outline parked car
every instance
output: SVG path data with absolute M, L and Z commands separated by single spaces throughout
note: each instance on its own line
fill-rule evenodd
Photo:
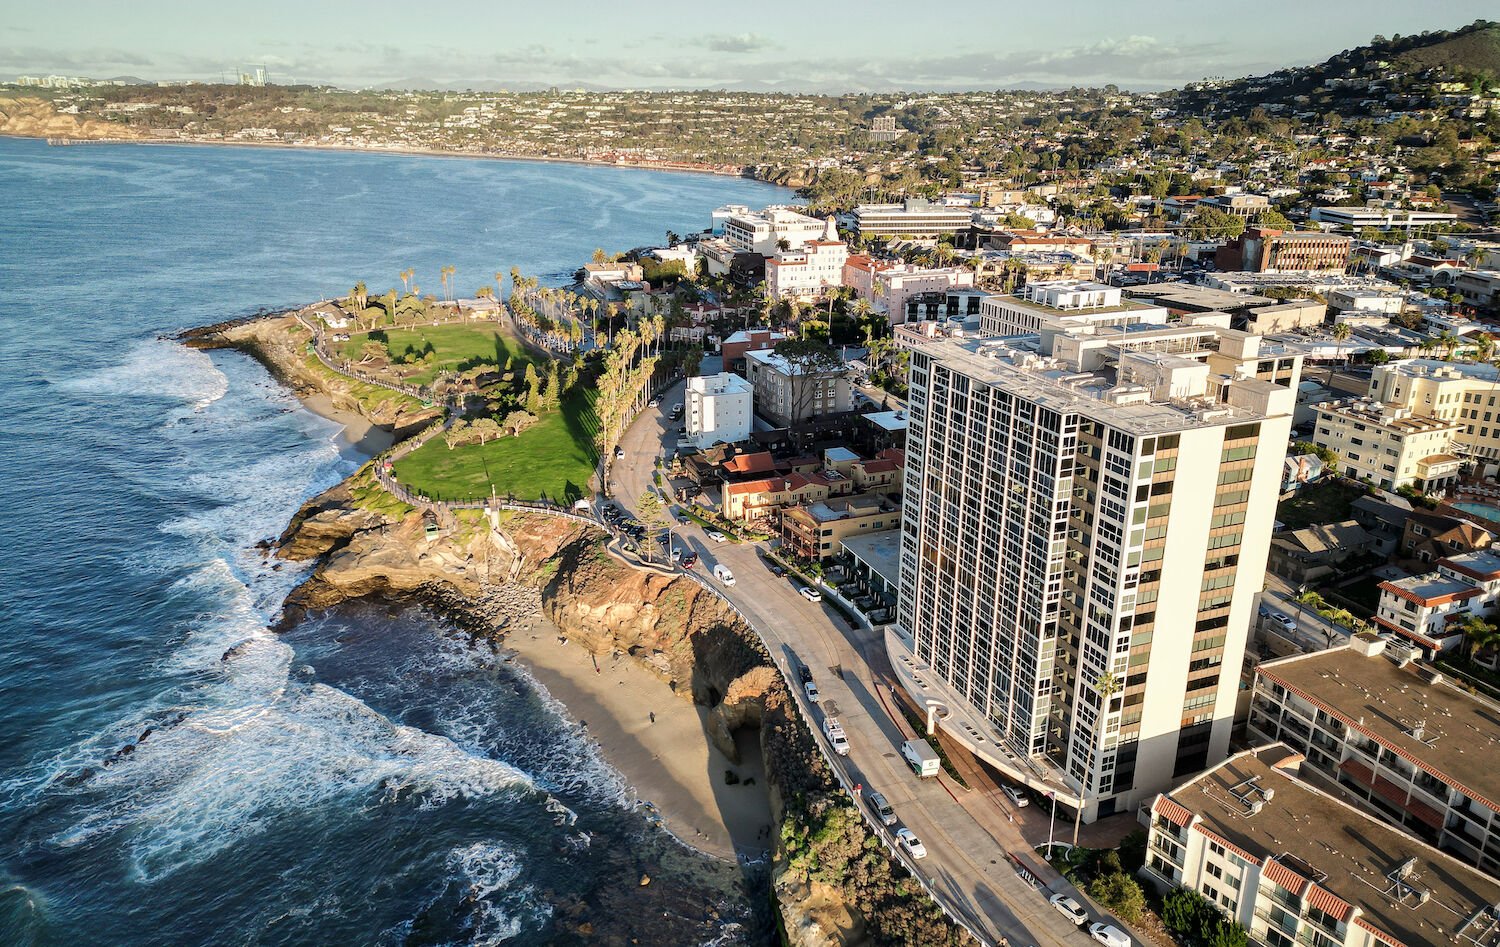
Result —
M 797 669 L 800 683 L 805 684 L 810 683 L 813 679 L 810 669 L 804 664 L 799 664 Z
M 804 586 L 799 589 L 799 594 L 810 602 L 816 603 L 821 602 L 823 597 L 820 591 L 809 586 Z
M 845 732 L 840 722 L 835 717 L 829 717 L 824 720 L 824 731 L 834 751 L 843 757 L 848 755 L 850 746 Z
M 1018 808 L 1026 808 L 1029 804 L 1029 798 L 1017 787 L 1007 785 L 1002 787 L 1002 790 L 1008 799 Z
M 784 577 L 787 573 L 787 569 L 776 563 L 769 563 L 768 567 L 773 576 L 779 578 Z
M 1114 926 L 1103 923 L 1094 923 L 1089 928 L 1089 933 L 1092 939 L 1108 947 L 1132 947 L 1132 942 L 1129 936 Z
M 1272 622 L 1288 632 L 1297 632 L 1298 626 L 1294 619 L 1282 612 L 1273 611 L 1269 617 Z
M 866 795 L 867 802 L 872 812 L 881 823 L 888 826 L 896 823 L 896 816 L 893 809 L 885 797 L 880 792 L 871 792 Z
M 690 553 L 683 559 L 682 564 L 684 568 L 690 569 L 695 567 L 698 561 L 698 556 L 694 553 Z
M 804 688 L 809 701 L 813 703 L 820 703 L 821 699 L 820 693 L 816 685 L 813 681 L 810 680 L 804 683 Z
M 659 407 L 660 403 L 660 398 L 653 398 L 648 401 L 648 407 L 653 408 Z
M 716 564 L 713 569 L 713 577 L 725 585 L 731 587 L 735 585 L 735 579 L 731 570 L 727 567 L 721 564 Z
M 710 530 L 705 533 L 709 539 L 717 543 L 722 543 L 726 542 L 727 538 L 725 534 L 716 530 Z
M 617 459 L 622 459 L 625 455 L 623 448 L 617 445 L 614 449 L 614 457 Z
M 1049 903 L 1060 913 L 1076 925 L 1081 927 L 1089 921 L 1089 915 L 1075 899 L 1063 894 L 1057 894 L 1049 898 Z
M 914 833 L 909 828 L 903 827 L 896 832 L 896 841 L 915 859 L 922 859 L 928 855 L 925 847 Z
M 670 553 L 671 557 L 674 562 L 681 562 L 683 558 L 683 549 L 677 546 L 673 546 Z

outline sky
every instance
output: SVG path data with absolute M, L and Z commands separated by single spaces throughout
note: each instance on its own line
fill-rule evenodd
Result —
M 688 88 L 811 91 L 948 90 L 1115 85 L 1153 91 L 1208 77 L 1239 77 L 1317 61 L 1372 38 L 1456 27 L 1500 14 L 1495 0 L 1356 0 L 1263 0 L 1247 4 L 1215 4 L 1194 0 L 952 0 L 931 4 L 874 0 L 852 3 L 769 0 L 741 3 L 630 4 L 589 0 L 266 0 L 237 4 L 179 0 L 16 0 L 0 17 L 0 79 L 34 73 L 214 82 L 251 65 L 266 65 L 272 81 L 367 87 L 420 81 L 425 87 L 602 87 L 622 89 Z

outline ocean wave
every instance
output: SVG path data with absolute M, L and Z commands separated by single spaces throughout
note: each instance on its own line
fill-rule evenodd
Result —
M 541 901 L 530 884 L 517 884 L 524 867 L 519 851 L 506 846 L 488 842 L 476 842 L 450 852 L 446 863 L 451 876 L 464 890 L 462 904 L 469 909 L 471 943 L 477 947 L 491 947 L 515 938 L 524 930 L 538 928 L 551 918 L 552 906 Z
M 173 399 L 190 406 L 194 411 L 201 411 L 223 398 L 229 389 L 229 379 L 214 364 L 209 355 L 201 350 L 189 349 L 169 339 L 141 340 L 127 348 L 124 360 L 113 365 L 66 378 L 60 383 L 63 389 L 85 394 L 135 398 L 146 396 Z

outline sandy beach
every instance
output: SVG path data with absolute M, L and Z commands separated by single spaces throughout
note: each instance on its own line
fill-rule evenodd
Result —
M 393 433 L 377 426 L 360 414 L 336 407 L 328 396 L 318 393 L 301 395 L 300 399 L 307 408 L 320 416 L 344 426 L 339 436 L 342 447 L 359 456 L 360 461 L 369 459 L 392 445 L 394 441 Z
M 724 858 L 769 849 L 770 812 L 757 735 L 746 732 L 738 741 L 742 764 L 732 764 L 707 738 L 703 723 L 708 711 L 675 695 L 670 687 L 628 656 L 599 656 L 596 660 L 577 644 L 561 644 L 555 627 L 539 616 L 524 623 L 506 636 L 505 644 L 577 721 L 583 722 L 609 762 L 623 775 L 640 801 L 654 804 L 673 834 L 698 849 Z M 725 771 L 733 771 L 742 781 L 732 786 L 725 782 Z

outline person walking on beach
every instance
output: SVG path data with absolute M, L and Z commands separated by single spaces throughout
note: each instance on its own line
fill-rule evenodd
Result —
M 656 721 L 656 716 L 653 710 L 649 714 L 650 723 L 654 725 Z

